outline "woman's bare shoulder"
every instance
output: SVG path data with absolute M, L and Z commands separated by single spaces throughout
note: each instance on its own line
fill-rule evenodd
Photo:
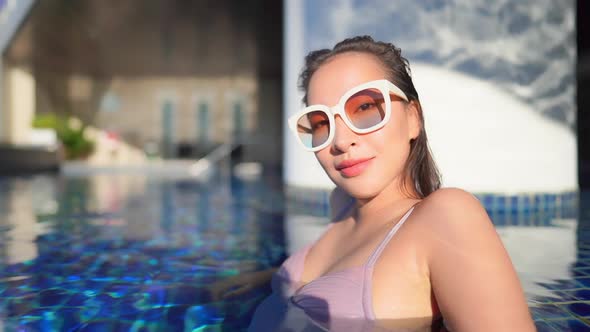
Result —
M 427 250 L 428 273 L 441 311 L 446 320 L 457 330 L 477 330 L 478 326 L 489 326 L 490 330 L 507 330 L 506 321 L 517 326 L 519 331 L 533 331 L 533 327 L 520 283 L 510 259 L 495 228 L 484 207 L 473 194 L 458 188 L 443 188 L 426 197 L 417 211 L 417 221 L 422 224 L 421 231 Z
M 452 242 L 456 245 L 462 244 L 467 246 L 486 240 L 498 241 L 499 238 L 493 224 L 481 202 L 472 194 L 465 190 L 458 188 L 442 188 L 429 195 L 421 202 L 416 214 L 417 223 L 421 224 L 422 236 L 425 236 L 428 244 L 430 254 L 437 255 L 447 242 Z
M 454 202 L 457 203 L 465 203 L 466 201 L 473 200 L 479 202 L 475 196 L 469 192 L 463 189 L 455 187 L 444 187 L 446 188 L 441 188 L 435 191 L 426 197 L 423 201 L 423 203 L 431 202 L 446 203 Z
M 458 188 L 451 187 L 439 189 L 428 196 L 420 203 L 419 213 L 428 224 L 433 227 L 470 227 L 466 223 L 472 224 L 477 222 L 492 225 L 485 209 L 479 200 L 472 194 L 465 190 Z

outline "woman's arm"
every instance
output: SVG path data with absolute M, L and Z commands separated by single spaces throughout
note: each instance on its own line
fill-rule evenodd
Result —
M 258 287 L 270 282 L 272 275 L 279 269 L 275 267 L 264 270 L 244 273 L 238 275 L 225 278 L 210 285 L 208 289 L 214 301 L 220 300 L 240 295 L 250 290 Z
M 476 197 L 465 191 L 454 188 L 445 188 L 432 193 L 425 202 L 423 209 L 426 214 L 424 220 L 428 220 L 428 263 L 431 283 L 439 307 L 444 318 L 452 331 L 515 331 L 521 332 L 536 331 L 520 282 L 509 257 L 487 213 Z
M 263 271 L 249 272 L 226 278 L 212 284 L 209 288 L 213 298 L 216 300 L 240 295 L 252 289 L 270 282 L 272 275 L 276 272 L 278 268 L 272 268 Z M 339 188 L 335 188 L 330 195 L 331 221 L 341 218 L 343 214 L 349 210 L 353 202 L 353 198 Z

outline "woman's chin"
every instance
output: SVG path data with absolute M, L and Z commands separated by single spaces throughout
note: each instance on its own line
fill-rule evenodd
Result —
M 349 185 L 351 186 L 342 185 L 338 185 L 341 189 L 345 191 L 348 195 L 356 199 L 366 200 L 374 197 L 377 196 L 377 195 L 379 191 L 374 189 L 375 188 L 359 188 L 358 184 L 357 186 Z

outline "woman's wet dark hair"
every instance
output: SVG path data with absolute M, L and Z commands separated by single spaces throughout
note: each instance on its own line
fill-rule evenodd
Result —
M 424 198 L 441 187 L 441 176 L 429 148 L 424 125 L 424 118 L 418 94 L 413 84 L 409 63 L 401 54 L 401 49 L 390 43 L 375 41 L 369 36 L 358 36 L 346 39 L 336 44 L 333 49 L 323 49 L 310 52 L 306 57 L 304 68 L 299 77 L 299 87 L 304 93 L 303 102 L 307 105 L 308 91 L 310 80 L 316 70 L 330 59 L 339 54 L 350 52 L 366 53 L 375 56 L 382 64 L 387 73 L 387 78 L 405 93 L 410 103 L 414 103 L 418 111 L 421 124 L 420 132 L 416 139 L 410 140 L 410 153 L 403 170 L 403 179 L 407 179 L 409 175 L 414 185 L 413 191 L 406 187 L 407 181 L 401 181 L 401 189 L 407 196 L 415 198 Z

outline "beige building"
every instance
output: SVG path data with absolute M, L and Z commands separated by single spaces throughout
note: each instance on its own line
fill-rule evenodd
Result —
M 2 123 L 1 140 L 12 144 L 27 143 L 29 124 L 34 115 L 49 112 L 74 116 L 137 149 L 166 157 L 195 156 L 206 147 L 235 139 L 245 143 L 245 158 L 278 164 L 281 156 L 282 80 L 282 10 L 280 1 L 232 1 L 228 0 L 206 1 L 162 0 L 142 1 L 88 0 L 82 1 L 48 0 L 36 2 L 3 56 L 4 82 L 2 90 Z

